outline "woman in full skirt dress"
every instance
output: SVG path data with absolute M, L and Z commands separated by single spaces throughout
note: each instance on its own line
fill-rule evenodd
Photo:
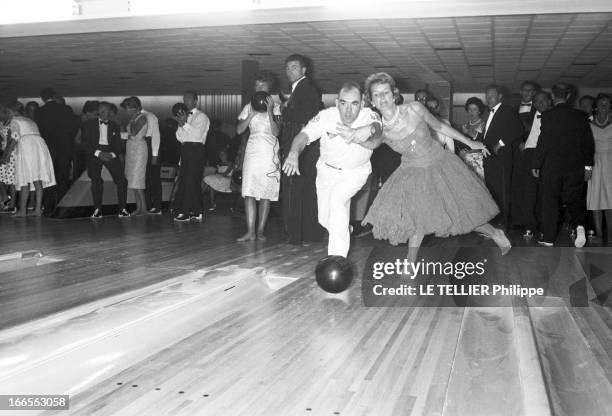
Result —
M 42 216 L 42 205 L 43 189 L 56 184 L 51 156 L 45 141 L 40 135 L 39 129 L 34 121 L 20 115 L 13 109 L 14 105 L 5 103 L 0 105 L 0 121 L 9 124 L 9 136 L 14 142 L 4 150 L 9 154 L 14 151 L 15 175 L 15 187 L 20 190 L 20 200 L 19 209 L 14 217 L 26 217 L 27 203 L 30 190 L 36 190 L 36 204 L 32 216 Z
M 500 248 L 503 256 L 512 246 L 503 231 L 495 228 L 488 223 L 499 211 L 483 181 L 456 156 L 444 150 L 436 140 L 431 137 L 430 128 L 460 142 L 472 149 L 479 149 L 488 154 L 483 143 L 470 140 L 457 131 L 433 117 L 423 105 L 417 102 L 399 106 L 394 103 L 394 96 L 398 93 L 393 79 L 387 73 L 378 73 L 369 76 L 366 82 L 366 90 L 371 103 L 383 114 L 383 142 L 402 155 L 401 164 L 385 183 L 379 192 L 363 222 L 371 224 L 374 237 L 380 239 L 388 239 L 392 245 L 408 242 L 409 247 L 408 258 L 415 259 L 424 236 L 430 233 L 440 237 L 463 234 L 475 231 L 491 238 Z

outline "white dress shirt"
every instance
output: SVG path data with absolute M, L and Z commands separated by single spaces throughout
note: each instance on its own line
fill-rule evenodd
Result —
M 177 140 L 182 143 L 191 142 L 205 144 L 210 122 L 206 114 L 196 108 L 191 110 L 187 118 L 187 122 L 183 126 L 179 126 L 176 133 Z
M 487 119 L 485 127 L 485 132 L 484 136 L 485 138 L 492 120 L 497 112 L 497 111 L 501 105 L 501 103 L 499 103 L 496 105 L 491 109 L 492 111 Z M 502 140 L 498 140 L 500 141 L 498 142 L 500 146 L 505 146 L 505 145 Z
M 106 120 L 103 124 L 103 120 L 99 119 L 98 121 L 99 127 L 99 145 L 107 146 L 109 145 L 108 138 L 108 120 Z M 99 150 L 96 150 L 94 154 L 97 158 L 103 152 Z M 113 158 L 117 156 L 113 153 L 115 152 L 110 152 L 110 153 L 113 157 Z
M 342 124 L 339 111 L 336 107 L 331 107 L 320 111 L 302 130 L 308 137 L 308 142 L 311 143 L 320 138 L 321 142 L 320 149 L 320 159 L 325 163 L 332 167 L 339 169 L 349 169 L 359 167 L 369 162 L 373 151 L 362 146 L 356 143 L 347 143 L 344 138 L 336 133 L 338 124 Z M 350 128 L 356 128 L 370 125 L 375 122 L 381 123 L 379 115 L 368 108 L 363 108 L 360 112 L 356 120 L 351 124 Z
M 293 83 L 292 84 L 291 92 L 293 93 L 296 87 L 299 83 L 299 82 L 307 77 L 303 76 L 302 77 L 298 79 L 298 80 Z
M 537 145 L 541 127 L 541 113 L 538 111 L 536 111 L 530 132 L 525 144 L 525 149 L 532 148 L 536 148 Z
M 525 113 L 529 113 L 531 110 L 532 106 L 532 102 L 531 101 L 527 103 L 521 103 L 519 107 L 519 114 Z
M 157 158 L 160 144 L 160 135 L 158 118 L 152 113 L 144 109 L 140 112 L 145 115 L 147 119 L 147 130 L 144 137 L 151 137 L 152 156 Z

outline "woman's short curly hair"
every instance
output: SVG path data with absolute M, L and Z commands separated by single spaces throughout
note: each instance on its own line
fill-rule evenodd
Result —
M 480 115 L 484 114 L 485 106 L 483 102 L 480 98 L 476 97 L 470 97 L 466 102 L 464 107 L 466 112 L 467 112 L 470 105 L 476 105 L 478 109 Z
M 372 103 L 371 89 L 373 85 L 382 84 L 388 84 L 393 92 L 394 100 L 399 96 L 399 90 L 396 86 L 395 80 L 386 72 L 379 72 L 370 75 L 366 78 L 365 83 L 365 91 L 368 102 Z

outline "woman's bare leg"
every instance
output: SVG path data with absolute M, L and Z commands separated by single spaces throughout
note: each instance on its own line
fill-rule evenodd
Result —
M 42 181 L 34 181 L 35 193 L 35 208 L 33 212 L 34 217 L 35 216 L 41 216 L 42 214 L 42 208 L 43 190 Z
M 29 184 L 20 188 L 20 201 L 19 208 L 18 212 L 13 216 L 17 217 L 25 217 L 27 212 L 27 203 L 29 195 Z
M 267 239 L 264 235 L 265 228 L 269 214 L 270 208 L 270 200 L 266 199 L 261 199 L 259 202 L 259 219 L 257 233 L 257 239 L 264 241 Z
M 245 209 L 247 225 L 248 229 L 246 234 L 236 240 L 239 242 L 255 240 L 256 237 L 255 232 L 255 224 L 257 212 L 256 209 L 256 203 L 255 198 L 251 197 L 245 197 Z
M 418 254 L 419 249 L 422 243 L 425 234 L 415 233 L 409 239 L 408 244 L 409 248 L 408 250 L 407 257 L 408 261 L 412 262 L 416 262 Z
M 481 233 L 493 239 L 500 249 L 503 256 L 508 253 L 512 247 L 510 242 L 507 238 L 505 234 L 502 230 L 498 229 L 487 223 L 487 224 L 482 225 L 475 228 L 474 231 Z

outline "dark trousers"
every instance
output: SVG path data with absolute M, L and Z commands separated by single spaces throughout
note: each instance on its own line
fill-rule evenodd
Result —
M 154 166 L 152 163 L 152 150 L 151 137 L 145 137 L 148 149 L 148 155 L 146 171 L 146 182 L 145 197 L 148 209 L 154 208 L 161 209 L 162 199 L 162 191 L 160 175 L 160 167 L 159 160 Z
M 322 240 L 323 232 L 318 220 L 318 212 L 316 186 L 316 164 L 319 158 L 319 143 L 316 142 L 307 146 L 301 154 L 299 160 L 300 175 L 287 176 L 283 174 L 281 181 L 281 195 L 285 230 L 288 235 L 288 243 L 293 244 L 300 244 L 304 242 L 314 242 Z
M 87 169 L 88 165 L 88 156 L 82 144 L 76 144 L 74 148 L 72 172 L 73 172 L 72 178 L 72 182 L 78 180 L 82 173 Z
M 203 206 L 201 188 L 201 184 L 203 176 L 204 162 L 204 144 L 188 142 L 181 145 L 181 163 L 179 175 L 178 188 L 175 197 L 175 202 L 174 206 L 177 213 L 181 213 L 187 215 L 200 215 L 203 210 Z
M 483 165 L 486 185 L 493 198 L 500 209 L 500 213 L 494 221 L 500 223 L 505 226 L 509 226 L 509 219 L 511 200 L 512 168 L 512 149 L 507 147 L 499 149 L 498 155 L 492 154 L 484 159 Z
M 44 210 L 48 213 L 52 213 L 61 199 L 68 191 L 70 187 L 70 172 L 73 155 L 73 151 L 72 147 L 58 148 L 51 146 L 49 149 L 52 159 L 55 177 L 56 181 L 56 185 L 48 189 L 45 189 L 43 196 L 43 202 Z
M 558 231 L 558 219 L 561 204 L 565 204 L 569 214 L 571 227 L 584 226 L 585 222 L 586 208 L 586 201 L 583 195 L 584 181 L 584 168 L 564 169 L 561 168 L 547 169 L 545 165 L 541 172 L 541 181 L 540 185 L 542 210 L 542 231 L 544 234 L 544 241 L 553 243 L 556 239 Z
M 127 181 L 122 167 L 118 157 L 116 157 L 109 161 L 105 162 L 94 156 L 89 156 L 88 159 L 87 171 L 91 181 L 91 190 L 95 208 L 102 209 L 103 181 L 101 174 L 102 166 L 106 166 L 110 173 L 117 188 L 118 207 L 120 211 L 125 208 L 127 196 Z
M 535 149 L 527 149 L 515 152 L 512 183 L 511 210 L 512 223 L 522 225 L 527 229 L 535 231 L 540 218 L 538 212 L 539 205 L 538 196 L 538 179 L 534 177 L 531 170 L 533 156 Z

